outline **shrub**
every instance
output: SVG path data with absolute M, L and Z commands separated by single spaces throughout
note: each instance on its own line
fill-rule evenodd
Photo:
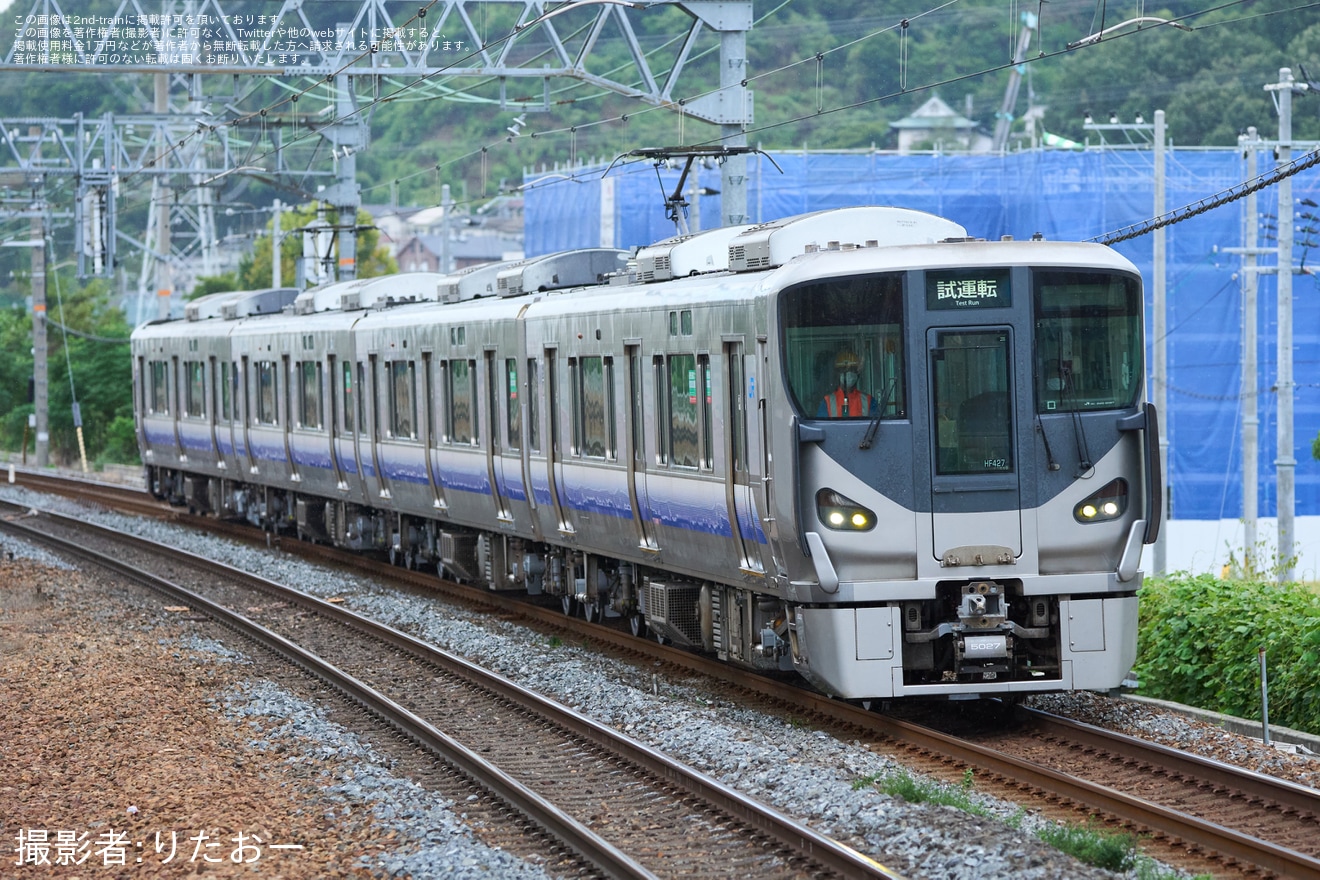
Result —
M 1208 575 L 1181 576 L 1150 581 L 1142 588 L 1137 670 L 1142 694 L 1246 718 L 1261 718 L 1258 650 L 1264 647 L 1267 657 L 1271 722 L 1320 733 L 1320 596 L 1300 585 L 1218 580 Z

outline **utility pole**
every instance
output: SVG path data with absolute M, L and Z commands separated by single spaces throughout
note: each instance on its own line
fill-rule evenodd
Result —
M 1164 425 L 1158 440 L 1161 473 L 1165 482 L 1164 493 L 1165 502 L 1158 514 L 1161 518 L 1159 534 L 1153 549 L 1154 573 L 1163 575 L 1167 570 L 1167 535 L 1166 520 L 1173 501 L 1168 466 L 1169 437 L 1173 423 L 1167 407 L 1167 341 L 1166 318 L 1167 306 L 1166 283 L 1166 243 L 1165 230 L 1162 226 L 1154 231 L 1153 254 L 1153 382 L 1154 405 Z M 1165 209 L 1165 153 L 1166 135 L 1164 110 L 1156 110 L 1154 116 L 1154 195 L 1153 216 L 1162 216 Z
M 1294 412 L 1292 255 L 1294 239 L 1292 183 L 1290 176 L 1285 176 L 1278 185 L 1277 360 L 1277 410 L 1278 416 L 1275 466 L 1277 487 L 1278 555 L 1278 581 L 1284 583 L 1294 580 L 1295 537 L 1294 532 L 1295 497 Z M 1290 68 L 1280 68 L 1278 85 L 1265 87 L 1276 92 L 1279 117 L 1278 166 L 1286 165 L 1292 158 L 1292 95 L 1296 86 Z
M 441 245 L 439 257 L 439 272 L 446 275 L 450 273 L 451 253 L 450 237 L 451 233 L 451 214 L 453 206 L 450 185 L 444 183 L 441 190 L 441 207 L 442 211 L 441 238 Z
M 1243 456 L 1242 475 L 1244 538 L 1244 564 L 1249 575 L 1256 573 L 1258 562 L 1256 558 L 1259 478 L 1258 467 L 1259 424 L 1257 299 L 1259 274 L 1257 270 L 1258 222 L 1257 194 L 1253 191 L 1246 198 L 1245 219 L 1243 285 L 1243 326 L 1242 331 L 1243 359 L 1241 388 L 1243 405 L 1242 440 Z M 1246 180 L 1252 180 L 1257 176 L 1259 139 L 1257 129 L 1249 126 L 1245 140 Z
M 272 242 L 272 288 L 278 288 L 282 287 L 281 234 L 281 202 L 278 198 L 273 201 Z
M 157 218 L 156 225 L 156 249 L 158 256 L 156 267 L 156 287 L 158 307 L 157 315 L 158 319 L 168 319 L 170 315 L 172 292 L 171 255 L 171 192 L 166 178 L 154 178 L 153 182 L 153 193 L 158 201 L 152 206 Z M 169 74 L 156 74 L 154 78 L 154 111 L 159 117 L 169 113 L 168 91 L 169 87 Z M 157 160 L 162 166 L 171 146 L 162 140 L 157 142 Z M 154 185 L 159 180 L 159 188 Z
M 44 204 L 36 206 L 37 210 L 31 220 L 32 257 L 31 261 L 33 313 L 34 393 L 34 403 L 36 420 L 36 463 L 39 468 L 49 465 L 48 383 L 46 302 L 45 297 L 46 277 L 45 253 Z
M 746 77 L 746 34 L 750 24 L 745 27 L 721 32 L 720 55 L 721 69 L 720 82 L 721 90 L 745 104 L 747 100 Z M 748 222 L 747 205 L 747 158 L 744 152 L 727 157 L 722 174 L 722 226 L 737 226 Z M 721 124 L 721 144 L 731 147 L 744 147 L 748 144 L 744 128 L 746 122 L 750 122 L 750 115 L 745 106 L 735 109 L 736 121 Z

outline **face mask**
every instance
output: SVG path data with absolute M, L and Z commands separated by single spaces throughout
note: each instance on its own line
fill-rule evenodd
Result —
M 848 371 L 840 374 L 840 384 L 845 388 L 850 389 L 855 388 L 858 380 L 858 373 L 854 371 Z

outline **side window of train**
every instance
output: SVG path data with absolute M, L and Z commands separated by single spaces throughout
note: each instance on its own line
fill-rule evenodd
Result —
M 233 419 L 232 381 L 231 372 L 231 364 L 227 362 L 219 362 L 219 378 L 217 384 L 219 390 L 220 404 L 220 413 L 219 420 L 229 424 Z
M 185 383 L 185 414 L 191 418 L 201 418 L 204 414 L 204 364 L 200 361 L 185 361 L 184 365 Z
M 369 370 L 369 378 L 359 383 L 359 389 L 364 399 L 364 405 L 368 408 L 371 418 L 370 433 L 373 441 L 380 441 L 382 437 L 382 420 L 380 404 L 381 397 L 380 390 L 380 380 L 377 356 L 373 354 L 368 356 Z M 364 418 L 363 427 L 367 431 L 367 425 Z
M 668 386 L 669 433 L 668 442 L 671 466 L 682 468 L 697 468 L 701 465 L 700 432 L 700 400 L 704 399 L 704 389 L 700 385 L 695 355 L 669 355 L 667 372 Z
M 397 360 L 389 363 L 389 391 L 390 433 L 393 438 L 416 439 L 417 412 L 416 401 L 416 376 L 415 363 L 411 361 Z
M 567 361 L 570 391 L 570 455 L 582 456 L 582 437 L 583 431 L 582 420 L 581 379 L 579 373 L 579 359 L 569 357 Z
M 166 361 L 150 361 L 151 377 L 151 413 L 159 415 L 165 415 L 169 414 L 167 372 Z
M 147 363 L 144 357 L 138 356 L 134 375 L 135 387 L 135 406 L 138 415 L 145 416 L 148 411 L 147 401 L 148 397 L 148 391 L 147 386 L 148 380 Z
M 669 419 L 670 405 L 669 385 L 665 357 L 657 354 L 653 359 L 654 386 L 656 391 L 656 410 L 655 415 L 656 437 L 656 463 L 662 465 L 670 462 L 670 440 Z
M 295 393 L 298 389 L 299 383 L 297 374 L 295 370 L 295 364 L 288 355 L 283 355 L 281 363 L 285 394 L 283 402 L 284 423 L 290 427 L 294 426 L 297 422 L 297 411 L 295 407 Z
M 319 361 L 301 361 L 298 366 L 300 386 L 300 400 L 301 406 L 299 422 L 302 427 L 319 430 L 323 425 L 321 390 L 323 366 Z
M 256 368 L 257 399 L 256 416 L 256 423 L 260 425 L 275 425 L 279 422 L 277 418 L 278 384 L 278 373 L 275 362 L 270 361 L 258 361 Z
M 521 447 L 521 412 L 518 391 L 518 370 L 517 359 L 509 358 L 505 360 L 504 392 L 508 417 L 507 422 L 506 447 L 511 451 L 518 451 Z
M 476 387 L 474 371 L 472 362 L 466 359 L 454 359 L 449 362 L 447 397 L 448 402 L 446 434 L 452 444 L 471 445 L 479 441 L 475 417 L 475 401 Z
M 241 418 L 244 425 L 251 425 L 253 420 L 253 414 L 251 402 L 252 398 L 250 382 L 252 374 L 249 358 L 245 355 L 241 359 L 241 373 L 236 367 L 235 374 L 236 387 L 241 395 Z
M 541 449 L 539 416 L 541 396 L 541 386 L 539 380 L 538 361 L 534 358 L 527 359 L 528 418 L 527 432 L 528 436 L 528 444 L 530 451 L 539 453 Z
M 637 353 L 637 346 L 629 346 L 628 360 L 629 412 L 631 439 L 633 450 L 633 460 L 639 463 L 644 462 L 645 454 L 644 431 L 644 410 L 642 364 L 641 356 Z
M 423 352 L 423 384 L 421 400 L 422 408 L 422 423 L 426 429 L 425 436 L 429 444 L 434 445 L 436 441 L 435 384 L 434 371 L 435 367 L 431 352 Z
M 699 419 L 702 439 L 700 456 L 702 470 L 712 470 L 714 466 L 713 417 L 712 373 L 709 355 L 703 354 L 698 356 Z
M 583 457 L 612 460 L 616 458 L 615 420 L 613 409 L 613 359 L 597 356 L 569 359 L 572 413 L 572 452 Z
M 573 407 L 573 426 L 572 449 L 574 455 L 580 455 L 584 458 L 615 459 L 614 407 L 612 399 L 614 391 L 614 358 L 569 358 L 570 401 Z
M 367 417 L 367 398 L 369 390 L 366 378 L 366 367 L 363 362 L 359 362 L 357 368 L 357 387 L 356 392 L 357 404 L 356 408 L 358 431 L 363 434 L 367 433 L 369 427 Z
M 497 372 L 497 363 L 494 351 L 486 351 L 483 355 L 485 384 L 485 407 L 488 414 L 489 431 L 487 435 L 490 441 L 491 450 L 498 454 L 500 450 L 501 441 L 500 422 L 500 384 Z
M 343 415 L 343 430 L 347 433 L 351 434 L 355 432 L 356 416 L 356 407 L 353 377 L 353 362 L 345 361 L 340 364 L 341 377 L 339 385 L 341 394 L 340 409 Z

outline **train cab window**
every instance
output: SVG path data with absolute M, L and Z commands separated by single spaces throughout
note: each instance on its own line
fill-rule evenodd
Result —
M 417 439 L 416 373 L 414 361 L 390 361 L 389 368 L 389 378 L 390 435 L 395 438 Z
M 278 421 L 277 405 L 278 397 L 278 373 L 275 362 L 269 361 L 259 361 L 256 366 L 256 380 L 257 384 L 256 405 L 256 423 L 260 425 L 276 425 Z
M 1037 412 L 1044 413 L 1131 407 L 1141 386 L 1143 372 L 1141 336 L 1141 292 L 1138 280 L 1132 276 L 1097 272 L 1038 270 L 1033 273 L 1035 319 L 1034 364 Z
M 507 411 L 507 424 L 506 445 L 509 450 L 516 451 L 521 448 L 521 414 L 518 390 L 518 377 L 517 360 L 509 357 L 505 362 L 505 399 Z
M 354 401 L 353 364 L 347 361 L 341 363 L 341 410 L 343 414 L 343 430 L 350 434 L 356 431 L 355 425 L 356 405 Z
M 298 364 L 300 388 L 300 412 L 299 423 L 303 428 L 320 429 L 323 423 L 321 393 L 323 365 L 317 361 L 303 361 Z
M 807 418 L 906 418 L 906 378 L 903 342 L 903 278 L 897 274 L 814 281 L 784 291 L 781 297 L 781 320 L 788 387 L 799 413 Z
M 699 390 L 697 365 L 695 355 L 669 355 L 667 372 L 668 384 L 668 445 L 671 466 L 696 469 L 701 464 L 699 402 L 701 394 Z
M 476 388 L 475 377 L 472 363 L 465 359 L 454 359 L 449 362 L 447 396 L 448 402 L 446 435 L 451 443 L 469 445 L 479 441 L 475 416 L 475 402 Z
M 187 416 L 191 418 L 202 418 L 205 410 L 204 403 L 205 399 L 204 382 L 204 364 L 200 361 L 186 361 L 184 365 L 185 381 L 185 411 Z
M 168 402 L 169 398 L 168 392 L 167 367 L 165 361 L 150 361 L 151 377 L 151 413 L 159 415 L 168 414 L 169 410 Z

